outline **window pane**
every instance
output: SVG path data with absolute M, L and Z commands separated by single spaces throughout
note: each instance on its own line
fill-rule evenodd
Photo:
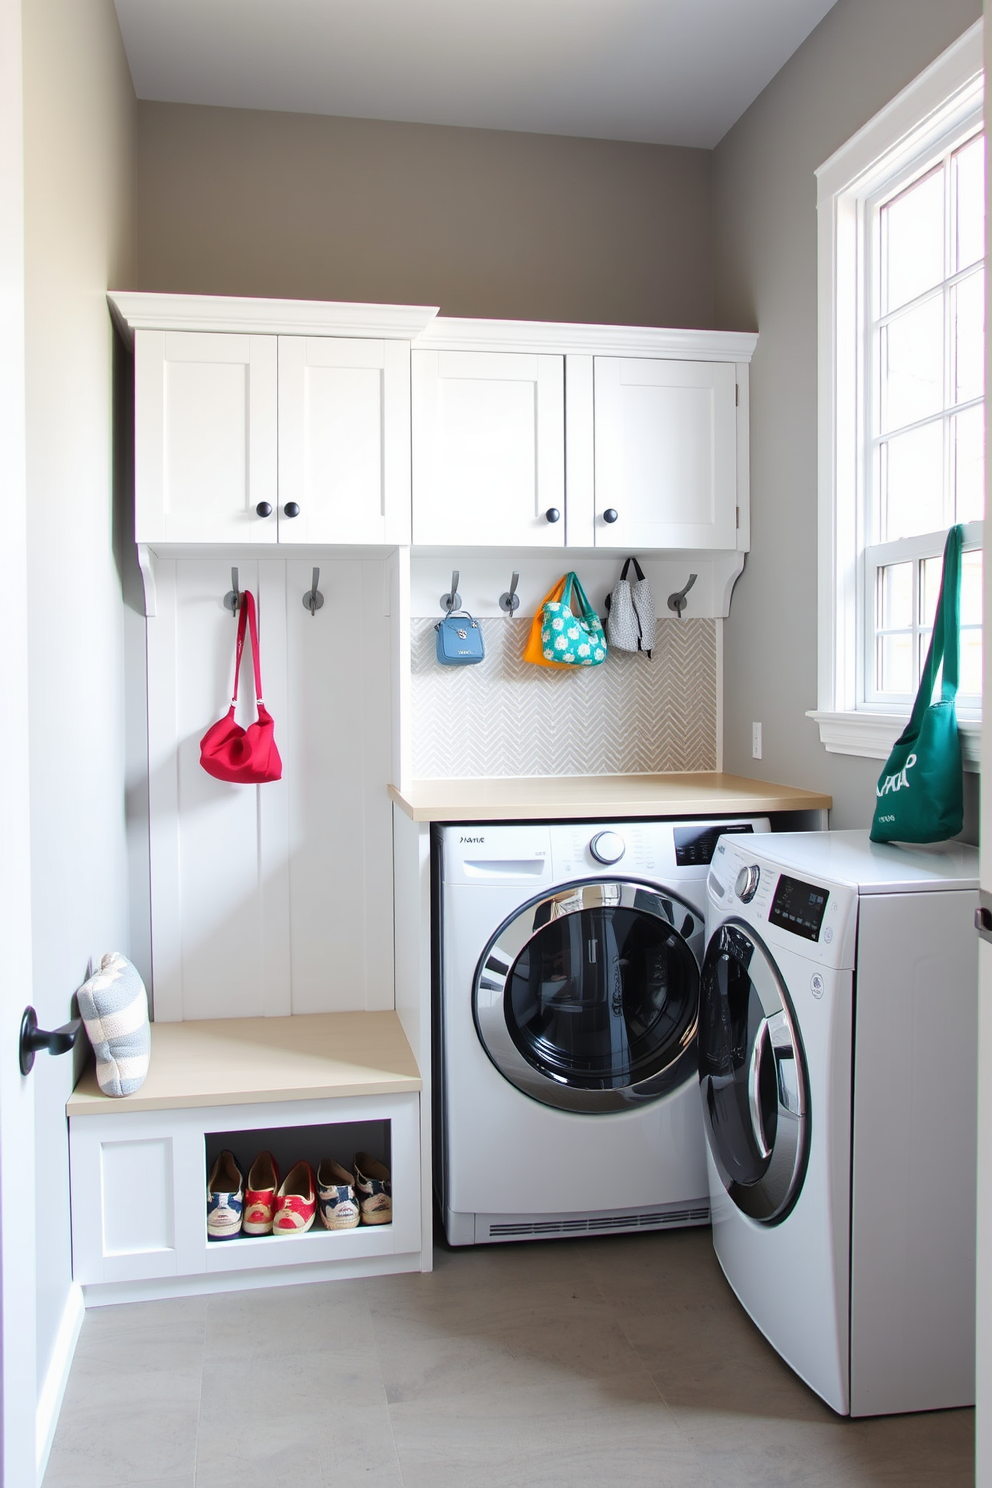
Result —
M 936 531 L 945 525 L 943 490 L 943 422 L 937 422 L 886 441 L 882 446 L 881 474 L 882 478 L 881 540 L 886 541 Z
M 955 522 L 965 522 L 982 519 L 984 511 L 984 410 L 980 405 L 953 418 L 955 502 Z
M 887 313 L 941 282 L 944 277 L 944 170 L 941 166 L 888 203 L 880 212 L 882 288 L 881 292 L 882 314 Z
M 959 682 L 959 692 L 980 697 L 982 693 L 982 634 L 980 630 L 965 630 L 961 635 Z
M 953 401 L 961 402 L 982 396 L 984 388 L 984 274 L 978 272 L 957 283 L 953 291 L 955 388 Z
M 880 692 L 911 693 L 913 689 L 912 636 L 906 633 L 879 637 L 879 653 L 880 671 L 879 688 Z
M 883 567 L 879 572 L 880 587 L 879 604 L 880 629 L 910 628 L 913 623 L 913 563 L 902 563 Z
M 982 622 L 982 550 L 973 550 L 962 554 L 961 598 L 960 613 L 962 626 L 974 625 L 980 626 Z
M 942 567 L 942 558 L 935 557 L 922 560 L 921 605 L 920 624 L 929 631 L 933 626 L 939 592 Z
M 978 261 L 984 256 L 984 138 L 980 135 L 957 152 L 953 158 L 955 168 L 957 205 L 956 219 L 957 233 L 956 269 L 960 270 Z
M 944 406 L 943 370 L 944 350 L 943 297 L 938 295 L 897 317 L 881 330 L 880 361 L 881 429 L 885 432 L 911 423 L 941 411 Z

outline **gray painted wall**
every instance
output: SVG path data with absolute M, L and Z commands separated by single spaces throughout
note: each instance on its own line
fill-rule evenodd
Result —
M 138 284 L 151 290 L 435 303 L 444 314 L 755 329 L 761 334 L 752 369 L 752 547 L 725 630 L 725 766 L 730 770 L 831 792 L 836 827 L 868 823 L 880 762 L 826 753 L 805 711 L 816 706 L 816 297 L 815 168 L 982 14 L 977 0 L 840 0 L 713 153 L 702 151 L 474 130 L 151 103 L 139 104 Z M 977 832 L 977 777 L 968 776 L 966 836 Z M 764 760 L 751 759 L 751 722 L 764 725 Z
M 751 550 L 725 626 L 725 767 L 729 770 L 830 792 L 836 801 L 830 824 L 839 828 L 869 824 L 880 762 L 826 753 L 805 711 L 816 706 L 817 489 L 816 484 L 816 169 L 983 13 L 978 0 L 840 0 L 714 152 L 716 324 L 761 332 L 751 367 Z M 967 776 L 966 836 L 977 841 L 977 776 Z M 751 723 L 764 724 L 764 759 L 751 759 Z
M 144 102 L 139 104 L 139 285 L 147 290 L 440 305 L 444 315 L 707 327 L 712 323 L 711 151 L 506 132 Z
M 128 899 L 124 817 L 124 681 L 121 589 L 112 543 L 112 413 L 114 338 L 105 298 L 106 288 L 127 283 L 133 266 L 135 101 L 112 0 L 34 0 L 23 8 L 25 183 L 26 396 L 29 701 L 33 988 L 22 988 L 23 1002 L 34 1002 L 42 1027 L 54 1028 L 71 1017 L 71 1001 L 91 962 L 109 949 L 128 950 Z M 36 1115 L 38 1384 L 46 1374 L 72 1281 L 65 1102 L 73 1083 L 73 1059 L 41 1056 L 32 1074 Z

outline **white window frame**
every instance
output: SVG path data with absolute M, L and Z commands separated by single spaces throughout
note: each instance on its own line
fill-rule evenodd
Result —
M 979 21 L 817 170 L 818 309 L 818 707 L 808 714 L 819 726 L 821 741 L 829 752 L 885 759 L 906 722 L 909 708 L 888 711 L 863 702 L 857 615 L 863 500 L 865 282 L 864 256 L 866 204 L 914 158 L 981 113 L 983 94 L 983 22 Z M 965 765 L 977 766 L 981 732 L 980 719 L 959 719 Z

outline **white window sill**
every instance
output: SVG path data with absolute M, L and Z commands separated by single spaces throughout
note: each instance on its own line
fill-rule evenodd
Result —
M 908 716 L 859 711 L 835 712 L 811 710 L 806 715 L 818 724 L 821 742 L 828 752 L 885 760 L 906 724 Z M 958 718 L 964 766 L 966 770 L 977 772 L 980 766 L 982 720 Z

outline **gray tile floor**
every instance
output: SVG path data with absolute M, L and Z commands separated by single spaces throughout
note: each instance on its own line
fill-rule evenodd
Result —
M 498 1246 L 460 1251 L 437 1248 L 435 1273 L 284 1288 L 91 1310 L 85 1318 L 44 1488 L 230 1488 L 369 1484 L 389 1488 L 580 1488 L 615 1483 L 634 1488 L 966 1488 L 973 1482 L 973 1412 L 965 1410 L 851 1422 L 837 1418 L 790 1373 L 739 1308 L 713 1259 L 708 1230 Z

